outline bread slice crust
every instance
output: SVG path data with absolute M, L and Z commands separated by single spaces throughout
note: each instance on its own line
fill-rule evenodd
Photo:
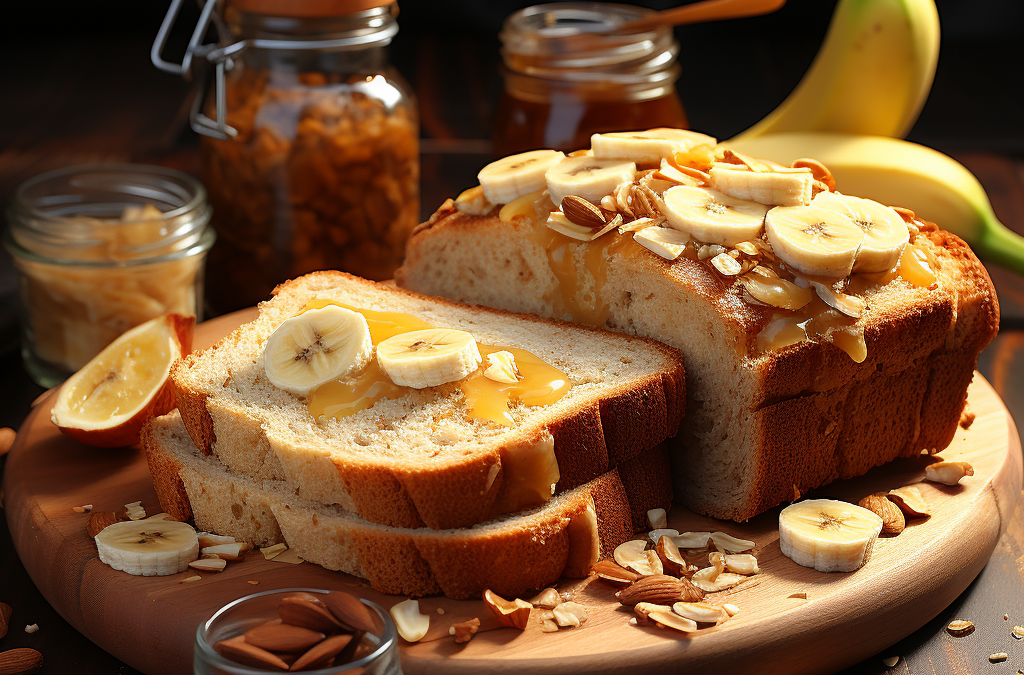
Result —
M 560 475 L 556 491 L 570 490 L 647 451 L 676 433 L 685 408 L 685 375 L 679 352 L 653 341 L 612 336 L 603 331 L 496 310 L 467 307 L 336 272 L 317 272 L 278 286 L 272 299 L 261 304 L 261 313 L 276 312 L 278 321 L 314 296 L 327 297 L 341 288 L 350 302 L 359 306 L 359 298 L 382 309 L 400 303 L 471 317 L 477 325 L 500 321 L 540 333 L 558 330 L 570 346 L 599 337 L 610 350 L 641 350 L 662 365 L 641 376 L 581 396 L 555 413 L 541 412 L 479 451 L 447 458 L 443 464 L 405 463 L 393 457 L 324 452 L 321 438 L 307 433 L 279 433 L 264 404 L 222 394 L 209 382 L 199 381 L 194 373 L 225 355 L 252 347 L 249 324 L 240 327 L 205 352 L 189 355 L 171 370 L 182 421 L 196 446 L 206 452 L 213 452 L 231 469 L 259 479 L 285 480 L 311 501 L 338 505 L 375 523 L 397 527 L 447 529 L 470 526 L 523 507 L 512 496 L 506 476 L 508 461 L 543 444 L 552 444 Z
M 611 309 L 604 328 L 657 339 L 682 350 L 687 362 L 687 412 L 672 455 L 677 498 L 704 515 L 743 521 L 800 493 L 838 478 L 857 476 L 896 457 L 938 451 L 948 445 L 956 428 L 979 352 L 997 334 L 999 317 L 998 300 L 985 269 L 961 239 L 926 223 L 916 241 L 935 261 L 939 278 L 937 289 L 915 288 L 899 280 L 872 292 L 863 325 L 868 358 L 859 364 L 830 342 L 803 342 L 759 355 L 754 345 L 773 310 L 747 304 L 703 264 L 682 257 L 671 263 L 637 247 L 633 254 L 608 255 L 603 272 Z M 431 218 L 413 231 L 403 266 L 395 274 L 396 284 L 416 291 L 548 317 L 564 318 L 568 313 L 538 233 L 543 224 L 523 215 L 502 222 L 495 211 L 483 217 L 459 213 L 449 199 Z M 598 283 L 580 260 L 576 277 L 581 285 Z M 502 290 L 515 283 L 515 294 Z
M 417 596 L 441 593 L 454 598 L 478 597 L 486 587 L 511 598 L 555 582 L 562 575 L 583 576 L 590 570 L 574 567 L 570 553 L 579 546 L 570 524 L 591 508 L 596 516 L 601 558 L 610 555 L 616 546 L 631 537 L 637 520 L 650 508 L 667 508 L 672 501 L 664 451 L 656 450 L 623 464 L 625 484 L 616 469 L 559 496 L 537 509 L 466 529 L 443 530 L 396 528 L 377 525 L 335 507 L 314 504 L 298 497 L 279 481 L 260 481 L 231 472 L 214 457 L 202 454 L 191 442 L 177 412 L 149 421 L 143 432 L 143 444 L 162 508 L 179 520 L 193 519 L 197 527 L 262 546 L 285 541 L 305 560 L 368 579 L 373 587 L 382 592 Z M 634 480 L 647 475 L 651 480 Z

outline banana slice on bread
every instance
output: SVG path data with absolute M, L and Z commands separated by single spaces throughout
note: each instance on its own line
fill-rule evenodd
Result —
M 831 192 L 821 192 L 811 202 L 813 206 L 834 210 L 847 216 L 864 231 L 864 238 L 854 264 L 853 271 L 866 273 L 883 272 L 890 270 L 897 264 L 903 251 L 909 240 L 909 230 L 904 220 L 894 209 L 872 200 L 844 195 Z
M 643 131 L 619 132 L 591 135 L 591 147 L 596 159 L 627 159 L 639 164 L 657 164 L 663 159 L 672 159 L 676 153 L 684 153 L 699 145 L 715 146 L 716 138 L 692 131 L 669 128 L 656 128 Z
M 665 191 L 663 198 L 665 213 L 669 225 L 691 235 L 700 242 L 732 246 L 740 242 L 758 238 L 769 207 L 752 201 L 734 198 L 714 189 L 688 186 L 676 186 Z
M 543 189 L 545 185 L 545 174 L 550 168 L 564 159 L 564 153 L 552 150 L 536 150 L 502 158 L 485 166 L 477 175 L 485 197 L 492 204 L 506 204 L 518 198 Z
M 560 204 L 564 197 L 571 195 L 580 197 L 595 204 L 599 203 L 604 196 L 611 194 L 619 184 L 633 181 L 636 174 L 636 166 L 634 162 L 621 159 L 602 159 L 590 156 L 579 156 L 565 158 L 550 168 L 545 175 L 546 186 L 554 204 Z
M 373 349 L 368 324 L 362 314 L 336 305 L 329 305 L 322 308 L 309 310 L 282 322 L 266 342 L 263 357 L 267 377 L 274 386 L 303 397 L 319 385 L 332 380 L 339 379 L 364 368 L 371 358 Z
M 844 214 L 834 210 L 812 205 L 806 206 L 776 207 L 767 212 L 765 220 L 765 231 L 775 254 L 794 270 L 809 275 L 831 278 L 842 278 L 850 274 L 864 238 L 864 231 Z
M 478 369 L 482 360 L 475 338 L 468 332 L 455 329 L 438 328 L 414 331 L 397 335 L 377 344 L 377 360 L 380 367 L 395 384 L 419 389 L 453 382 L 463 379 Z
M 811 202 L 814 182 L 814 177 L 809 169 L 794 169 L 782 167 L 767 171 L 754 171 L 742 165 L 726 164 L 718 164 L 709 169 L 712 186 L 721 192 L 734 198 L 752 201 L 771 206 L 775 205 L 788 206 L 805 205 Z

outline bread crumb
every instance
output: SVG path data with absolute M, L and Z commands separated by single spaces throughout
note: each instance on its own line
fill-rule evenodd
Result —
M 38 624 L 30 624 L 26 625 L 24 629 L 25 633 L 31 634 L 40 630 Z

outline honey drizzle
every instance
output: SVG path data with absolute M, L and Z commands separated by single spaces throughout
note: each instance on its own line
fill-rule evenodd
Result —
M 464 393 L 467 418 L 487 420 L 503 426 L 513 426 L 515 421 L 511 413 L 511 405 L 540 406 L 554 404 L 573 388 L 566 374 L 524 349 L 478 344 L 483 361 L 479 369 L 455 384 Z M 382 370 L 374 358 L 357 376 L 344 380 L 325 383 L 311 393 L 307 408 L 314 418 L 325 416 L 339 419 L 370 408 L 381 400 L 399 398 L 420 390 L 394 384 Z M 362 309 L 334 301 L 317 298 L 308 302 L 303 311 L 335 305 L 361 313 L 366 319 L 374 345 L 397 334 L 434 327 L 411 314 Z M 517 383 L 500 383 L 483 376 L 488 363 L 487 354 L 506 350 L 513 354 L 520 377 Z

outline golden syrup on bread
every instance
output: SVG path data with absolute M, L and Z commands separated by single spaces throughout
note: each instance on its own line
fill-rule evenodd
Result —
M 483 361 L 480 368 L 463 380 L 452 384 L 461 389 L 465 397 L 466 413 L 469 418 L 487 420 L 503 426 L 514 426 L 511 405 L 540 406 L 554 404 L 573 387 L 566 374 L 524 349 L 478 344 Z M 325 383 L 311 393 L 308 403 L 309 412 L 315 418 L 322 416 L 341 418 L 369 408 L 381 400 L 398 398 L 418 390 L 397 385 L 379 368 L 376 359 L 372 359 L 366 368 L 353 378 Z M 406 313 L 367 310 L 326 299 L 313 299 L 302 310 L 316 309 L 333 304 L 358 312 L 366 318 L 374 345 L 395 335 L 434 327 L 421 319 Z M 520 377 L 517 383 L 500 383 L 484 377 L 483 373 L 488 365 L 487 354 L 506 350 L 513 354 Z

